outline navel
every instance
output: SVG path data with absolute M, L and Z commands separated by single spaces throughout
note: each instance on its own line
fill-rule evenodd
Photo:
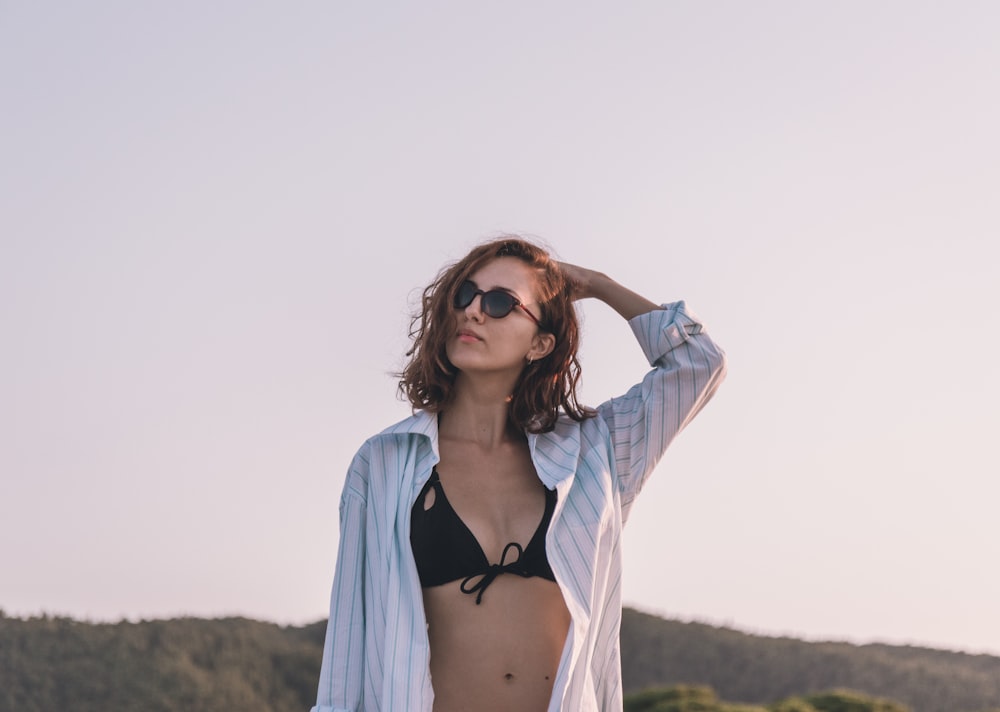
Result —
M 513 673 L 508 672 L 504 675 L 504 679 L 508 682 L 512 682 L 513 681 L 515 677 Z

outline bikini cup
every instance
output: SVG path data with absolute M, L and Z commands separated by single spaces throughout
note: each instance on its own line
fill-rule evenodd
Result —
M 491 564 L 474 535 L 453 509 L 444 492 L 437 470 L 435 468 L 412 506 L 410 540 L 422 588 L 433 587 L 461 579 L 461 591 L 468 594 L 477 594 L 476 603 L 480 604 L 485 590 L 499 575 L 509 573 L 527 578 L 536 576 L 552 581 L 556 581 L 545 551 L 545 539 L 556 501 L 556 491 L 545 489 L 546 502 L 544 514 L 535 532 L 525 547 L 516 542 L 506 544 L 498 563 Z M 429 509 L 424 509 L 424 501 L 432 487 L 435 493 L 435 501 Z

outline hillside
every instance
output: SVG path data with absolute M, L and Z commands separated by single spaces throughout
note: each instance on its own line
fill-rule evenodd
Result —
M 908 646 L 859 645 L 756 636 L 727 628 L 668 620 L 626 609 L 622 625 L 623 682 L 627 694 L 650 686 L 684 683 L 709 685 L 724 699 L 763 703 L 797 694 L 834 688 L 848 688 L 901 701 L 917 712 L 970 712 L 1000 707 L 1000 657 L 952 652 Z
M 0 611 L 0 712 L 141 710 L 145 712 L 223 712 L 306 712 L 314 701 L 325 621 L 298 628 L 245 619 L 183 619 L 95 624 L 50 617 L 23 619 L 5 617 Z M 721 699 L 766 705 L 788 697 L 837 688 L 847 688 L 901 702 L 916 712 L 980 712 L 1000 708 L 1000 658 L 910 647 L 807 642 L 791 639 L 756 636 L 725 628 L 663 619 L 626 609 L 621 630 L 625 693 L 684 683 L 711 687 Z
M 26 620 L 0 618 L 0 712 L 51 712 L 56 709 L 77 712 L 106 712 L 110 710 L 153 712 L 219 712 L 235 710 L 242 712 L 304 712 L 314 703 L 325 623 L 289 628 L 247 619 L 182 619 L 104 624 L 84 623 L 64 618 L 37 618 Z

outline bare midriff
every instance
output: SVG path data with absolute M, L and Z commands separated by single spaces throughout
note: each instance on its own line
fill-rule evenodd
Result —
M 547 710 L 570 623 L 570 616 L 557 583 L 539 577 L 525 578 L 505 573 L 497 577 L 485 592 L 481 604 L 476 605 L 476 596 L 460 592 L 460 581 L 423 589 L 431 652 L 430 668 L 435 696 L 433 712 L 510 712 L 543 712 Z

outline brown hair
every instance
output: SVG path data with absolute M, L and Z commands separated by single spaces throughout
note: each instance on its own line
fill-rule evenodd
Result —
M 582 373 L 577 355 L 579 340 L 579 326 L 571 295 L 571 286 L 546 250 L 517 236 L 505 236 L 480 245 L 459 261 L 444 268 L 423 292 L 419 311 L 412 316 L 409 335 L 412 340 L 408 363 L 399 374 L 399 394 L 414 407 L 436 413 L 444 409 L 452 396 L 457 370 L 449 361 L 445 349 L 454 317 L 454 297 L 459 285 L 482 266 L 498 257 L 515 257 L 536 270 L 541 329 L 555 337 L 555 346 L 550 355 L 527 364 L 515 386 L 510 405 L 510 418 L 519 428 L 532 433 L 548 432 L 554 428 L 560 407 L 573 420 L 580 421 L 595 414 L 578 402 L 576 391 Z

